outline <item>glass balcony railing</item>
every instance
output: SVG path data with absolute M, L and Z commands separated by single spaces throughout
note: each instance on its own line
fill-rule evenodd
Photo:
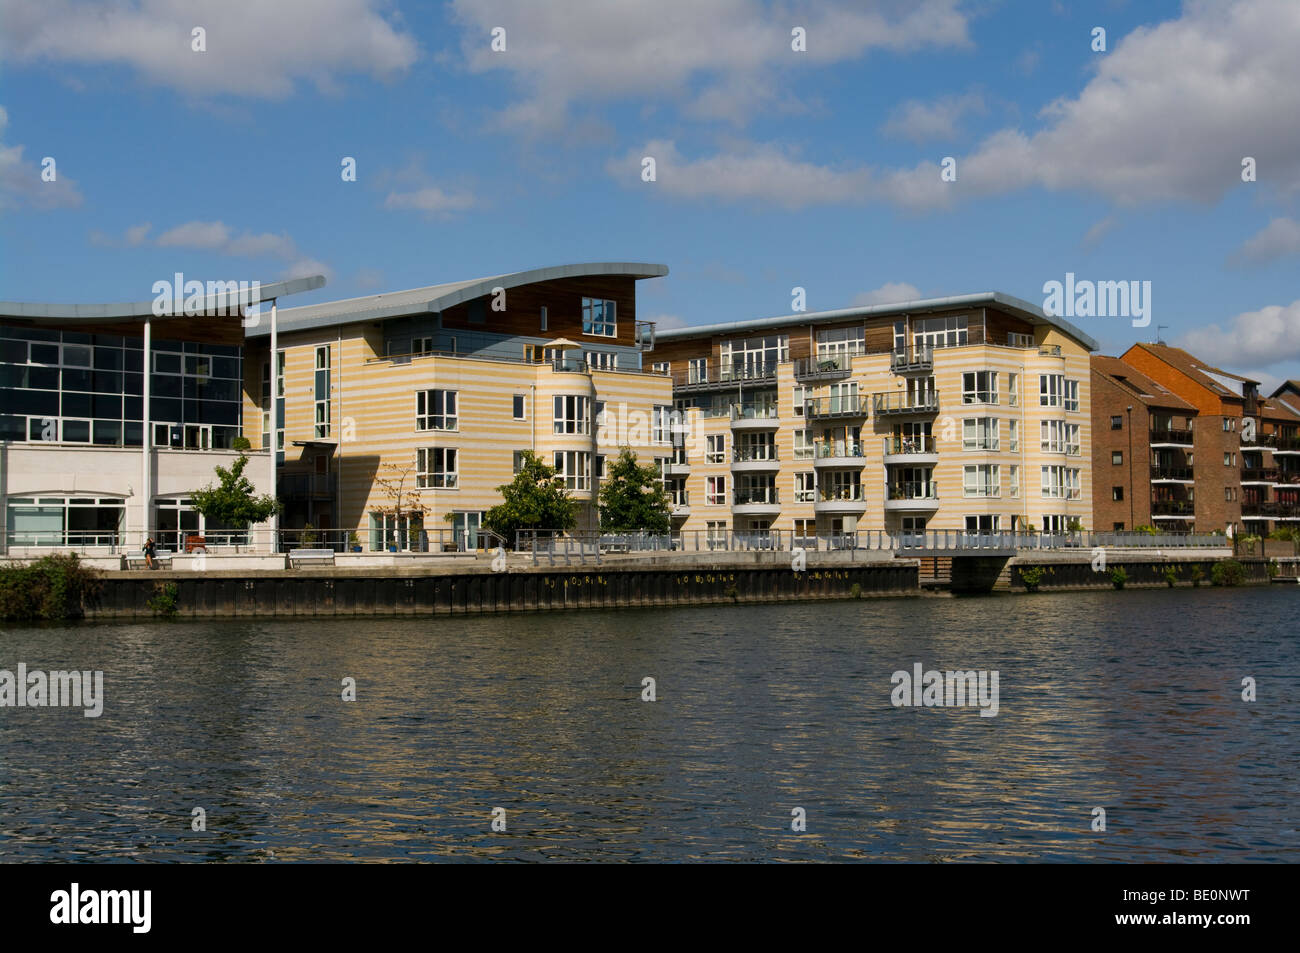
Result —
M 883 438 L 883 452 L 887 455 L 931 454 L 937 453 L 935 438 L 929 435 L 919 435 L 910 437 L 896 436 Z
M 864 446 L 860 441 L 834 440 L 815 441 L 813 446 L 815 459 L 835 458 L 860 458 L 864 456 Z
M 759 404 L 731 404 L 730 417 L 733 420 L 753 420 L 757 419 L 772 420 L 778 419 L 778 406 L 775 402 Z
M 888 491 L 888 500 L 935 500 L 939 499 L 937 481 L 901 481 L 890 484 Z
M 848 417 L 867 417 L 869 412 L 869 402 L 865 395 L 851 394 L 835 397 L 810 399 L 805 402 L 805 416 L 810 419 L 819 418 Z
M 774 505 L 779 503 L 779 494 L 776 487 L 754 487 L 752 488 L 738 488 L 733 494 L 733 504 L 737 506 L 750 505 Z
M 872 394 L 872 410 L 875 415 L 915 413 L 933 413 L 939 410 L 939 398 L 937 392 L 910 393 L 901 390 L 896 392 L 877 392 Z

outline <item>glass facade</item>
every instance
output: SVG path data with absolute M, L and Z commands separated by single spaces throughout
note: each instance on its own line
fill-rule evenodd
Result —
M 143 343 L 141 338 L 48 329 L 0 325 L 0 440 L 43 441 L 104 446 L 140 446 L 146 431 L 143 418 Z M 241 428 L 243 377 L 241 350 L 238 346 L 157 340 L 152 345 L 151 406 L 152 438 L 156 445 L 202 449 L 228 449 Z

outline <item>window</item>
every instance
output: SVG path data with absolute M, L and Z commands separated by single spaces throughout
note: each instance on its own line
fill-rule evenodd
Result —
M 512 399 L 513 419 L 517 420 L 521 420 L 525 419 L 525 395 L 521 394 L 515 394 Z
M 1017 332 L 1008 332 L 1008 345 L 1012 347 L 1025 348 L 1030 348 L 1034 346 L 1034 338 L 1033 334 Z
M 1000 469 L 998 465 L 966 465 L 964 469 L 963 491 L 965 497 L 998 497 L 1000 493 Z
M 723 341 L 720 346 L 720 354 L 724 379 L 749 379 L 774 375 L 778 364 L 789 359 L 788 335 L 773 335 L 734 341 Z
M 657 374 L 668 375 L 670 374 L 670 362 L 653 362 L 651 366 L 652 372 Z
M 968 341 L 968 316 L 960 315 L 916 320 L 913 325 L 913 345 L 919 350 L 925 347 L 945 347 L 966 345 Z
M 706 448 L 705 463 L 724 463 L 726 459 L 726 434 L 706 435 Z
M 1019 406 L 1018 389 L 1018 385 L 1019 375 L 1014 373 L 1008 373 L 1007 377 L 1008 383 L 1008 405 L 1014 407 Z
M 707 478 L 706 483 L 706 503 L 710 505 L 723 505 L 727 503 L 726 492 L 726 476 L 712 476 Z
M 594 414 L 595 422 L 598 428 L 603 428 L 606 422 L 605 414 L 606 410 L 606 402 L 602 400 L 596 400 L 594 403 Z M 598 440 L 604 441 L 605 435 L 598 434 Z
M 524 465 L 524 457 L 525 451 L 519 450 L 515 450 L 512 456 L 512 472 L 516 475 L 520 473 Z
M 458 429 L 457 392 L 450 390 L 425 390 L 416 392 L 416 429 L 422 431 L 433 430 L 454 431 Z
M 1080 469 L 1057 466 L 1041 466 L 1041 494 L 1045 498 L 1077 499 L 1080 494 Z
M 671 442 L 673 426 L 676 417 L 676 413 L 671 405 L 655 405 L 652 409 L 651 443 L 666 444 Z
M 329 402 L 330 386 L 330 347 L 318 345 L 315 349 L 315 365 L 313 386 L 314 394 L 314 436 L 318 439 L 328 438 L 330 434 L 330 406 Z
M 999 451 L 999 420 L 995 418 L 973 418 L 963 420 L 963 450 Z
M 813 502 L 815 498 L 815 473 L 810 472 L 795 472 L 795 502 Z
M 315 402 L 315 415 L 314 434 L 315 438 L 320 439 L 328 438 L 330 434 L 330 405 L 328 400 Z
M 1236 419 L 1231 417 L 1223 417 L 1222 422 L 1223 432 L 1234 432 L 1236 429 Z
M 444 488 L 449 489 L 457 487 L 457 465 L 458 451 L 454 448 L 422 448 L 417 451 L 417 488 Z
M 832 470 L 825 473 L 822 480 L 821 493 L 821 499 L 828 501 L 857 501 L 862 499 L 861 478 L 860 472 L 856 470 Z
M 553 400 L 554 413 L 553 418 L 553 432 L 557 434 L 586 434 L 590 432 L 588 398 L 580 395 L 554 395 Z
M 793 443 L 794 445 L 793 454 L 795 460 L 813 458 L 814 450 L 812 435 L 812 431 L 807 429 L 793 431 Z
M 1040 450 L 1044 452 L 1063 453 L 1074 455 L 1079 455 L 1079 424 L 1069 424 L 1062 420 L 1045 420 L 1040 422 Z
M 692 384 L 699 383 L 704 383 L 708 381 L 708 363 L 707 358 L 691 358 L 688 363 L 688 383 Z
M 901 527 L 904 534 L 920 534 L 926 532 L 928 518 L 921 516 L 903 516 L 901 522 Z
M 591 469 L 590 460 L 591 454 L 583 451 L 555 451 L 554 456 L 554 464 L 557 479 L 561 480 L 569 490 L 578 491 L 586 491 L 590 489 L 590 475 Z
M 1000 515 L 994 514 L 982 514 L 978 515 L 969 515 L 965 517 L 965 529 L 968 534 L 991 534 L 1000 532 Z
M 980 371 L 963 373 L 963 403 L 998 403 L 997 386 L 997 373 L 990 371 Z
M 1064 380 L 1064 407 L 1067 412 L 1077 412 L 1079 409 L 1079 382 L 1076 380 Z
M 1019 436 L 1019 421 L 1013 419 L 1008 421 L 1009 429 L 1009 446 L 1008 448 L 1010 452 L 1019 452 L 1020 447 Z
M 420 336 L 412 339 L 411 349 L 412 355 L 417 357 L 431 355 L 433 352 L 433 338 L 430 336 Z
M 727 525 L 726 521 L 706 521 L 706 536 L 707 542 L 710 548 L 721 547 L 725 547 L 727 543 Z
M 1111 429 L 1114 431 L 1118 431 L 1123 429 L 1123 418 L 1119 415 L 1114 415 L 1110 417 Z
M 1230 502 L 1236 501 L 1237 497 L 1237 492 L 1235 487 L 1225 487 L 1225 501 Z
M 1013 498 L 1018 498 L 1020 493 L 1019 472 L 1019 466 L 1013 465 L 1008 468 L 1008 486 L 1009 496 Z
M 852 327 L 817 331 L 817 357 L 821 360 L 836 358 L 841 359 L 838 366 L 843 367 L 849 366 L 843 359 L 865 353 L 864 326 Z
M 541 306 L 539 313 L 539 330 L 544 332 L 548 330 L 548 310 L 547 306 Z
M 1123 451 L 1112 451 L 1112 465 L 1123 465 Z
M 596 481 L 603 480 L 605 475 L 605 466 L 606 456 L 603 454 L 599 454 L 594 457 L 593 466 L 593 476 Z M 658 462 L 662 463 L 665 458 L 659 458 Z M 662 464 L 659 471 L 662 475 Z
M 1112 489 L 1112 501 L 1124 501 L 1124 487 L 1122 486 L 1114 486 Z
M 793 392 L 792 411 L 795 416 L 804 416 L 806 403 L 813 398 L 814 388 L 800 385 L 796 385 Z
M 1040 375 L 1040 406 L 1058 407 L 1063 405 L 1064 375 Z
M 1224 452 L 1224 465 L 1229 467 L 1236 466 L 1236 454 L 1231 452 Z
M 616 335 L 615 302 L 611 300 L 587 298 L 583 297 L 582 302 L 583 334 L 606 336 L 612 337 Z
M 606 370 L 614 370 L 618 368 L 618 357 L 617 353 L 605 351 L 585 351 L 585 357 L 586 365 L 590 368 Z

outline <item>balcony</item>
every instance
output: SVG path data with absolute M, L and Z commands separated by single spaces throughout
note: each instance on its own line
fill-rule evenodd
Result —
M 675 457 L 662 466 L 662 475 L 666 477 L 679 476 L 688 476 L 691 471 L 691 465 L 685 457 L 679 459 Z
M 756 487 L 758 488 L 738 489 L 733 493 L 733 514 L 738 515 L 776 515 L 780 511 L 778 490 L 774 487 Z
M 1043 357 L 1054 357 L 1063 358 L 1064 356 L 1060 345 L 1043 345 L 1038 347 L 1038 356 Z
M 795 361 L 793 370 L 795 379 L 802 382 L 813 382 L 845 379 L 851 375 L 851 355 L 838 354 L 815 358 L 804 358 Z
M 731 469 L 735 472 L 766 471 L 775 471 L 781 469 L 775 445 L 759 445 L 750 447 L 738 446 L 734 449 Z
M 1193 448 L 1193 432 L 1189 429 L 1152 429 L 1150 433 L 1150 447 L 1176 447 Z
M 1274 467 L 1244 468 L 1241 473 L 1241 485 L 1271 485 L 1278 481 L 1279 469 Z
M 872 394 L 872 411 L 876 416 L 903 415 L 923 415 L 937 413 L 939 408 L 939 397 L 937 392 L 918 394 L 910 394 L 903 390 L 892 392 L 877 392 Z
M 927 435 L 911 437 L 883 437 L 883 451 L 885 464 L 925 465 L 937 463 L 937 448 L 934 437 Z
M 887 488 L 885 503 L 885 511 L 916 511 L 933 510 L 939 506 L 939 495 L 936 481 L 901 481 L 890 484 Z
M 835 488 L 827 488 L 820 492 L 814 502 L 814 513 L 819 514 L 859 514 L 864 511 L 866 502 L 861 486 L 847 486 Z
M 1159 466 L 1152 466 L 1151 471 L 1151 483 L 1168 483 L 1189 484 L 1194 483 L 1193 469 L 1189 467 Z
M 837 397 L 809 399 L 805 402 L 804 411 L 806 419 L 865 419 L 868 415 L 868 401 L 866 397 L 854 394 Z
M 336 480 L 334 474 L 298 473 L 282 473 L 279 478 L 279 498 L 292 501 L 333 499 L 336 493 Z
M 1272 441 L 1266 445 L 1271 446 L 1275 455 L 1289 455 L 1293 454 L 1300 455 L 1300 436 L 1285 436 L 1270 434 L 1266 439 Z
M 1165 501 L 1153 501 L 1151 505 L 1151 513 L 1153 518 L 1187 519 L 1194 516 L 1194 504 L 1189 501 L 1163 500 Z
M 774 402 L 758 404 L 732 404 L 730 408 L 731 429 L 736 430 L 770 430 L 779 428 L 778 406 Z
M 675 518 L 684 518 L 689 516 L 691 512 L 689 502 L 689 491 L 681 491 L 670 495 L 670 515 Z
M 777 373 L 778 361 L 735 360 L 728 362 L 713 361 L 707 362 L 688 362 L 686 367 L 672 374 L 674 392 L 699 392 L 732 388 L 740 383 L 750 382 L 775 381 Z
M 861 468 L 864 464 L 864 446 L 860 441 L 838 440 L 814 440 L 814 468 Z
M 927 372 L 933 369 L 933 348 L 929 345 L 920 345 L 891 352 L 891 372 L 902 374 L 916 372 Z

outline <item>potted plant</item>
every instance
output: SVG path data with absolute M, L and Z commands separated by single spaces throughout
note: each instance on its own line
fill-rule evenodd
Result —
M 348 533 L 348 542 L 351 552 L 358 553 L 362 551 L 358 536 L 355 530 Z

